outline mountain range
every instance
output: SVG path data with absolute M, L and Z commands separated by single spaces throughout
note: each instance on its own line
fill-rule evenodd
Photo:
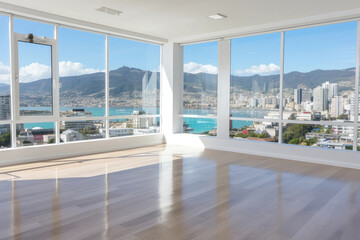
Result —
M 354 81 L 355 72 L 355 68 L 350 68 L 341 70 L 315 70 L 307 73 L 297 72 L 291 72 L 284 75 L 284 88 L 296 88 L 299 86 L 310 88 L 314 88 L 326 81 L 333 83 L 348 82 L 348 84 L 339 84 L 339 91 L 346 90 L 351 88 L 351 81 Z M 88 74 L 76 76 L 64 77 L 60 77 L 61 85 L 60 92 L 62 96 L 77 94 L 75 96 L 79 95 L 97 97 L 104 97 L 105 73 L 100 72 L 98 73 Z M 109 72 L 110 86 L 110 96 L 114 97 L 119 96 L 123 93 L 129 93 L 142 90 L 142 83 L 144 75 L 148 73 L 148 80 L 152 74 L 157 74 L 159 84 L 159 73 L 153 73 L 138 69 L 124 66 Z M 231 76 L 231 87 L 249 90 L 256 90 L 266 91 L 272 88 L 279 88 L 279 74 L 274 75 L 262 76 L 261 75 L 243 76 Z M 217 90 L 217 75 L 213 74 L 201 73 L 194 74 L 188 73 L 184 73 L 184 90 L 190 92 L 195 92 L 200 89 Z M 40 95 L 50 91 L 52 82 L 47 79 L 43 79 L 37 81 L 19 84 L 21 93 L 28 93 L 34 95 Z M 0 94 L 7 94 L 9 91 L 9 85 L 5 84 L 0 84 Z M 160 84 L 156 85 L 159 89 Z

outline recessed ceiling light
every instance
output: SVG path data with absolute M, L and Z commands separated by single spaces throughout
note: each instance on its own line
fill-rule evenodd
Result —
M 218 13 L 217 14 L 208 16 L 210 18 L 215 20 L 219 20 L 224 18 L 228 18 L 226 17 L 228 16 Z
M 102 7 L 95 10 L 108 14 L 113 15 L 119 15 L 123 12 L 117 10 L 105 7 Z

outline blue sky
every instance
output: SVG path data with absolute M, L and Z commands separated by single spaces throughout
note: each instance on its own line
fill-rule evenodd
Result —
M 285 34 L 285 72 L 297 71 L 306 72 L 317 69 L 342 69 L 355 67 L 356 49 L 356 36 L 357 22 L 339 24 L 288 31 Z M 97 34 L 64 28 L 59 28 L 59 50 L 60 72 L 64 76 L 96 72 L 105 70 L 105 36 Z M 265 75 L 278 73 L 280 64 L 280 32 L 236 39 L 232 39 L 232 47 L 231 68 L 232 74 L 243 75 L 249 75 L 258 74 Z M 110 47 L 110 70 L 123 66 L 127 66 L 150 70 L 158 70 L 160 62 L 160 46 L 111 37 L 109 41 Z M 184 46 L 184 57 L 185 71 L 194 73 L 202 71 L 212 73 L 217 73 L 218 57 L 218 42 L 210 42 Z M 39 76 L 46 76 L 50 70 L 41 65 L 49 65 L 48 53 L 45 47 L 23 47 L 19 66 L 24 68 L 23 72 L 29 76 L 39 69 Z M 8 43 L 8 17 L 0 15 L 0 82 L 4 82 L 3 75 L 9 65 Z M 14 18 L 14 28 L 16 32 L 25 33 L 31 32 L 39 36 L 53 37 L 53 26 Z M 34 80 L 29 77 L 26 81 Z M 34 62 L 40 64 L 35 66 Z
M 342 69 L 355 67 L 356 61 L 356 40 L 357 22 L 344 23 L 289 31 L 285 32 L 285 73 L 293 71 L 308 72 L 317 69 Z M 252 75 L 257 73 L 261 75 L 273 74 L 277 72 L 280 65 L 280 49 L 281 33 L 271 33 L 262 35 L 233 39 L 231 43 L 231 70 L 232 74 L 243 75 Z M 190 62 L 198 63 L 190 69 L 195 72 L 197 69 L 194 67 L 202 68 L 199 64 L 208 66 L 209 65 L 217 66 L 218 45 L 216 41 L 198 44 L 184 46 L 184 62 L 185 66 Z
M 105 70 L 105 36 L 103 35 L 60 27 L 59 30 L 59 49 L 60 75 L 64 76 L 77 75 L 96 72 Z M 159 70 L 160 60 L 160 46 L 112 37 L 109 40 L 110 54 L 109 58 L 110 62 L 110 70 L 116 69 L 123 66 L 127 66 L 132 67 L 149 70 Z M 19 45 L 19 53 L 20 79 L 23 75 L 23 82 L 35 80 L 50 76 L 51 71 L 49 57 L 50 59 L 48 47 L 39 45 L 23 43 Z M 37 36 L 43 36 L 50 38 L 54 38 L 54 27 L 50 25 L 14 18 L 14 31 L 26 34 L 30 32 Z M 4 82 L 1 75 L 9 65 L 8 42 L 8 18 L 0 15 L 0 48 L 1 52 L 0 57 L 0 82 Z M 38 70 L 38 74 L 34 73 Z

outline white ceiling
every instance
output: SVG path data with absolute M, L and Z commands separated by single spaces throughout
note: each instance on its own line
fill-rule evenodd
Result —
M 192 36 L 243 28 L 247 27 L 297 19 L 317 15 L 321 15 L 345 11 L 352 11 L 357 8 L 360 13 L 360 0 L 354 0 L 254 0 L 137 0 L 21 0 L 1 0 L 2 2 L 16 5 L 58 15 L 100 24 L 131 31 L 168 39 L 185 39 Z M 95 11 L 94 10 L 102 6 L 116 9 L 124 12 L 119 16 L 114 16 Z M 206 16 L 221 13 L 229 17 L 221 20 L 212 20 Z

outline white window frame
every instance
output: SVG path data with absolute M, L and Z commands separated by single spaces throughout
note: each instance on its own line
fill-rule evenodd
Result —
M 177 116 L 180 118 L 188 117 L 189 118 L 213 118 L 218 119 L 217 124 L 218 133 L 216 137 L 219 139 L 230 139 L 229 132 L 228 121 L 224 121 L 224 114 L 227 114 L 227 120 L 234 120 L 278 123 L 279 127 L 278 140 L 279 138 L 278 144 L 284 144 L 282 137 L 284 123 L 312 125 L 352 126 L 354 130 L 353 133 L 353 151 L 357 151 L 357 148 L 360 147 L 360 143 L 358 143 L 358 135 L 360 124 L 359 109 L 360 93 L 359 95 L 360 81 L 360 23 L 359 19 L 347 19 L 347 20 L 332 22 L 326 22 L 319 24 L 309 24 L 296 27 L 286 28 L 279 30 L 257 32 L 252 34 L 247 34 L 206 40 L 190 42 L 180 43 L 180 46 L 202 43 L 212 41 L 218 41 L 219 52 L 218 59 L 219 59 L 218 70 L 219 74 L 222 73 L 222 77 L 218 76 L 218 101 L 217 116 L 186 115 L 181 113 Z M 285 36 L 285 32 L 291 30 L 308 28 L 312 27 L 329 25 L 339 23 L 344 23 L 347 22 L 357 22 L 357 36 L 355 77 L 354 81 L 355 85 L 354 89 L 355 93 L 355 103 L 354 122 L 318 121 L 304 121 L 283 119 L 283 102 L 284 60 Z M 278 111 L 280 115 L 278 119 L 267 119 L 238 117 L 229 117 L 227 110 L 230 110 L 230 101 L 229 97 L 230 91 L 230 87 L 229 83 L 231 75 L 227 65 L 222 62 L 230 63 L 231 55 L 229 51 L 231 52 L 231 44 L 225 42 L 235 38 L 246 37 L 281 32 L 280 51 L 280 103 Z M 226 109 L 222 110 L 218 107 L 221 106 Z
M 160 118 L 160 133 L 154 134 L 162 134 L 163 130 L 161 120 L 161 108 L 160 114 L 152 115 L 143 115 L 139 116 L 131 115 L 109 116 L 109 36 L 152 44 L 160 46 L 160 68 L 162 68 L 162 61 L 161 54 L 163 45 L 157 42 L 135 39 L 128 37 L 112 34 L 94 30 L 94 31 L 79 27 L 69 26 L 64 27 L 80 31 L 90 32 L 105 36 L 104 48 L 105 54 L 105 116 L 95 117 L 60 117 L 60 111 L 59 56 L 59 29 L 60 25 L 52 22 L 48 22 L 32 18 L 11 14 L 1 12 L 0 14 L 9 17 L 9 46 L 11 85 L 10 83 L 11 105 L 11 120 L 1 120 L 0 125 L 10 125 L 11 139 L 11 147 L 0 150 L 1 151 L 21 147 L 16 146 L 16 125 L 26 123 L 34 123 L 53 122 L 56 140 L 54 144 L 46 145 L 39 145 L 29 146 L 25 148 L 51 146 L 60 144 L 60 122 L 65 121 L 83 121 L 100 120 L 105 123 L 106 133 L 105 137 L 97 139 L 76 141 L 76 142 L 101 141 L 107 139 L 125 138 L 130 136 L 109 137 L 109 123 L 111 119 L 133 118 L 137 117 L 144 118 Z M 27 34 L 14 33 L 14 17 L 25 19 L 31 21 L 39 22 L 52 25 L 54 26 L 54 38 L 43 38 L 38 36 L 34 36 L 34 44 L 48 45 L 51 46 L 52 58 L 52 81 L 53 112 L 51 115 L 37 116 L 20 116 L 19 85 L 17 76 L 19 76 L 18 55 L 18 41 L 29 42 L 26 38 Z M 142 137 L 134 134 L 132 137 Z M 66 144 L 73 144 L 73 141 Z M 160 103 L 162 97 L 160 93 Z M 160 77 L 161 79 L 161 70 Z
M 54 107 L 56 100 L 56 93 L 57 89 L 56 82 L 56 73 L 59 66 L 57 63 L 56 54 L 55 54 L 57 42 L 56 39 L 42 38 L 38 36 L 34 36 L 32 43 L 27 38 L 27 34 L 13 33 L 14 59 L 15 76 L 12 76 L 12 83 L 15 89 L 15 102 L 14 107 L 15 117 L 16 121 L 21 122 L 29 122 L 27 121 L 34 122 L 51 122 L 56 121 L 55 116 L 59 113 L 56 113 Z M 19 42 L 23 42 L 31 44 L 36 44 L 51 47 L 51 69 L 52 77 L 51 75 L 52 87 L 52 114 L 48 115 L 34 116 L 36 115 L 28 116 L 20 116 L 20 85 L 19 78 L 20 74 L 19 63 L 19 50 L 18 48 Z

